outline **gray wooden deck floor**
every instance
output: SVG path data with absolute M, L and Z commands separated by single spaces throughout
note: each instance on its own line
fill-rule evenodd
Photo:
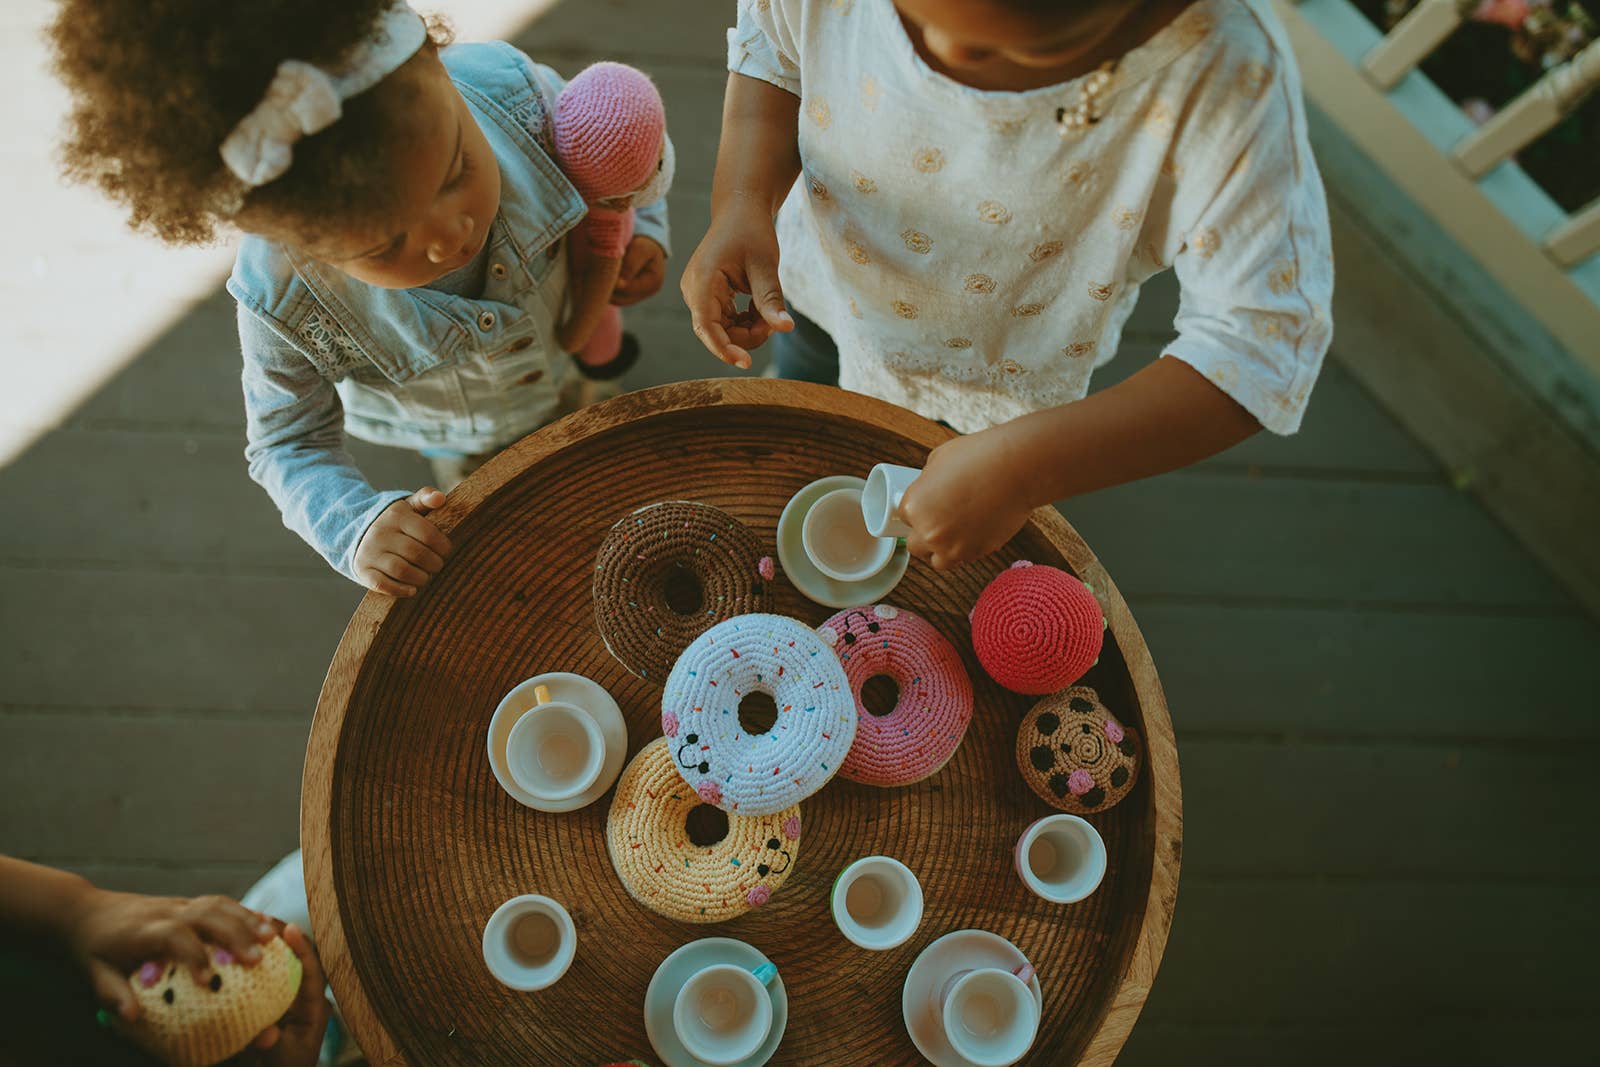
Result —
M 1178 912 L 1160 978 L 1121 1062 L 1270 1064 L 1590 1062 L 1596 1010 L 1590 963 L 1599 941 L 1592 764 L 1600 751 L 1600 629 L 1333 364 L 1318 387 L 1304 433 L 1286 441 L 1261 437 L 1202 467 L 1070 503 L 1065 510 L 1115 575 L 1145 631 L 1168 692 L 1183 759 L 1186 845 Z M 0 850 L 81 870 L 110 885 L 145 890 L 236 893 L 295 842 L 299 773 L 311 710 L 329 657 L 360 594 L 289 534 L 245 473 L 232 305 L 221 292 L 193 309 L 68 421 L 0 474 L 10 517 L 0 530 L 0 772 L 5 784 Z M 723 4 L 568 1 L 520 36 L 522 47 L 569 74 L 603 53 L 651 69 L 667 98 L 681 171 L 672 204 L 679 265 L 704 227 L 722 84 Z M 674 278 L 633 320 L 649 346 L 634 386 L 719 372 L 689 334 Z M 1169 333 L 1174 292 L 1156 285 L 1138 309 L 1117 374 L 1153 357 Z M 378 484 L 417 485 L 427 471 L 416 457 L 356 448 Z

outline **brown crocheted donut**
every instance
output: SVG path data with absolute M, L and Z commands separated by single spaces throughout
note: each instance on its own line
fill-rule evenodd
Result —
M 1118 721 L 1100 702 L 1094 689 L 1074 686 L 1040 700 L 1024 719 L 1019 730 L 1016 750 L 1018 766 L 1026 783 L 1045 802 L 1061 810 L 1080 815 L 1102 811 L 1116 804 L 1132 790 L 1138 778 L 1143 749 L 1136 734 Z
M 699 635 L 718 622 L 737 615 L 770 612 L 771 563 L 763 558 L 760 541 L 750 529 L 718 508 L 694 502 L 674 501 L 645 506 L 620 520 L 607 535 L 598 552 L 592 595 L 596 626 L 612 655 L 635 675 L 663 684 L 680 654 Z

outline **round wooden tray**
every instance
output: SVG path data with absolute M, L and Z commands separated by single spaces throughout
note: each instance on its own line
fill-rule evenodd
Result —
M 631 755 L 660 733 L 659 687 L 634 677 L 610 657 L 593 627 L 589 587 L 595 551 L 613 521 L 659 499 L 696 499 L 728 510 L 771 544 L 781 507 L 796 490 L 822 474 L 863 474 L 877 460 L 917 466 L 950 431 L 888 404 L 830 388 L 778 381 L 729 379 L 684 383 L 626 395 L 574 415 L 519 442 L 458 488 L 437 518 L 457 546 L 443 573 L 409 602 L 369 594 L 354 614 L 327 674 L 307 750 L 301 825 L 313 925 L 335 993 L 355 1037 L 375 1065 L 534 1064 L 578 1067 L 634 1057 L 657 1063 L 642 1026 L 643 993 L 658 962 L 688 940 L 721 935 L 749 941 L 776 961 L 790 994 L 789 1025 L 773 1064 L 881 1065 L 920 1062 L 901 1018 L 901 986 L 912 959 L 933 939 L 957 928 L 987 928 L 1015 942 L 1039 968 L 1045 999 L 1039 1036 L 1027 1064 L 1111 1064 L 1133 1025 L 1158 967 L 1174 908 L 1180 854 L 1181 804 L 1175 742 L 1154 665 L 1127 607 L 1091 551 L 1054 509 L 1041 509 L 1001 554 L 941 576 L 917 561 L 889 601 L 925 616 L 964 653 L 976 690 L 975 717 L 960 751 L 940 774 L 911 787 L 878 790 L 837 779 L 803 805 L 805 828 L 795 872 L 769 904 L 727 924 L 688 925 L 654 915 L 627 896 L 608 861 L 604 830 L 611 794 L 576 814 L 545 814 L 519 806 L 497 784 L 486 759 L 485 729 L 502 694 L 540 671 L 576 671 L 604 684 L 625 710 Z M 1014 764 L 1015 731 L 1030 701 L 991 684 L 971 655 L 966 614 L 987 581 L 1018 557 L 1067 567 L 1094 585 L 1111 623 L 1104 655 L 1084 681 L 1147 740 L 1147 765 L 1133 794 L 1094 821 L 1106 840 L 1110 866 L 1101 890 L 1079 905 L 1052 906 L 1027 893 L 1011 867 L 1011 847 L 1027 823 L 1051 811 L 1022 784 Z M 480 958 L 483 923 L 504 899 L 535 891 L 565 902 L 579 930 L 578 958 L 563 981 L 543 993 L 514 993 L 494 981 Z M 826 899 L 832 879 L 850 860 L 876 852 L 901 858 L 923 880 L 925 920 L 910 942 L 886 953 L 858 950 L 833 928 Z M 779 576 L 775 610 L 817 624 L 833 612 L 804 599 Z

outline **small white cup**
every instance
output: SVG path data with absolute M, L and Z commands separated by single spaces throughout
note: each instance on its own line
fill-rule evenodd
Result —
M 924 907 L 923 894 L 917 878 L 903 863 L 886 856 L 869 856 L 851 863 L 838 875 L 831 893 L 832 915 L 841 932 L 852 943 L 869 950 L 886 950 L 900 945 L 910 938 L 920 924 Z
M 861 495 L 861 503 L 864 521 L 870 534 L 881 537 L 906 537 L 911 535 L 913 529 L 899 517 L 898 510 L 905 491 L 921 472 L 919 469 L 889 464 L 877 464 L 870 471 Z
M 1033 976 L 1033 966 L 1024 964 L 1014 971 L 986 968 L 959 971 L 948 980 L 941 993 L 942 1021 L 947 1040 L 959 1055 L 978 1067 L 1007 1067 L 1021 1059 L 1033 1044 L 1041 1012 L 1028 983 Z
M 567 800 L 584 792 L 598 780 L 605 758 L 605 739 L 599 725 L 587 711 L 577 705 L 551 699 L 545 686 L 537 686 L 535 693 L 536 705 L 521 715 L 507 735 L 506 760 L 511 777 L 523 789 L 537 798 L 548 801 Z
M 727 1067 L 753 1056 L 767 1039 L 772 1027 L 772 998 L 768 988 L 778 975 L 775 965 L 766 962 L 753 970 L 734 964 L 715 964 L 699 970 L 686 981 L 673 1002 L 673 1025 L 677 1038 L 692 1057 L 716 1067 Z
M 533 991 L 549 987 L 564 975 L 574 960 L 576 948 L 576 930 L 570 915 L 560 903 L 548 897 L 537 895 L 523 895 L 511 899 L 499 907 L 488 920 L 483 933 L 483 955 L 490 972 L 505 985 L 518 991 Z
M 861 502 L 862 490 L 843 488 L 824 494 L 806 511 L 801 530 L 802 545 L 808 558 L 823 574 L 838 581 L 853 582 L 866 580 L 886 568 L 894 553 L 897 543 L 891 538 L 877 537 L 869 533 L 864 523 Z
M 1058 814 L 1040 819 L 1029 826 L 1020 837 L 1014 851 L 1015 867 L 1024 884 L 1039 897 L 1054 903 L 1069 903 L 1082 900 L 1095 891 L 1106 872 L 1107 856 L 1103 839 L 1090 823 L 1074 815 Z

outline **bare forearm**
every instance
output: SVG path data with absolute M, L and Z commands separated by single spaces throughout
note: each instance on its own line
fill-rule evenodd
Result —
M 569 284 L 570 308 L 568 317 L 558 330 L 558 341 L 565 351 L 576 353 L 587 345 L 608 308 L 619 277 L 622 259 L 614 257 L 590 257 L 573 271 L 573 277 Z
M 87 880 L 78 875 L 0 855 L 0 926 L 18 933 L 64 942 L 69 934 L 73 919 L 83 899 L 95 889 Z
M 712 207 L 714 216 L 738 200 L 760 206 L 770 217 L 775 214 L 801 170 L 797 131 L 799 98 L 762 80 L 730 73 L 725 99 L 721 133 L 713 184 Z
M 1244 408 L 1181 360 L 1164 356 L 1123 382 L 1074 403 L 1019 418 L 992 431 L 1003 439 L 997 443 L 1009 457 L 1008 465 L 1021 476 L 1017 484 L 1029 507 L 1042 505 L 1187 466 L 1231 447 L 1259 430 L 1259 423 Z

